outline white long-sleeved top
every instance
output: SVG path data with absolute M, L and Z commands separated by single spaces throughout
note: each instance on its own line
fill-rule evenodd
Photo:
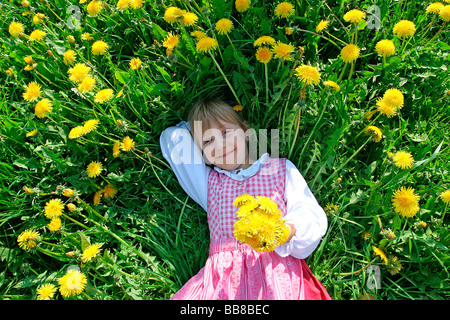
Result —
M 190 130 L 188 121 L 182 121 L 175 126 L 168 127 L 161 133 L 160 144 L 163 156 L 170 164 L 180 184 L 187 194 L 206 211 L 208 198 L 208 178 L 210 170 L 216 170 L 225 174 L 235 180 L 244 180 L 258 173 L 265 160 L 269 157 L 268 153 L 263 154 L 256 162 L 246 169 L 239 169 L 232 171 L 223 170 L 215 166 L 213 169 L 206 165 L 199 148 L 194 142 Z M 286 159 L 286 173 L 285 190 L 287 202 L 286 206 L 287 210 L 284 219 L 295 226 L 296 232 L 290 241 L 276 248 L 276 252 L 283 257 L 290 255 L 296 258 L 303 259 L 310 255 L 316 248 L 327 229 L 327 219 L 324 211 L 315 198 L 302 175 L 293 163 Z

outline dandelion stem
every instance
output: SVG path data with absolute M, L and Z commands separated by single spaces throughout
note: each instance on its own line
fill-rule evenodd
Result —
M 351 67 L 348 79 L 349 81 L 351 79 L 354 67 L 354 63 L 352 60 L 351 65 Z
M 372 137 L 369 137 L 361 146 L 357 151 L 356 151 L 343 163 L 328 177 L 322 185 L 322 186 L 326 186 L 329 180 L 334 178 L 347 163 L 351 161 L 366 145 L 368 143 L 372 140 Z
M 268 99 L 269 101 L 268 86 L 268 70 L 267 63 L 264 64 L 265 76 L 265 87 L 266 103 L 266 108 L 269 104 Z
M 77 221 L 63 213 L 62 212 L 62 216 L 63 216 L 74 223 L 82 227 L 83 228 L 88 229 L 90 228 L 85 225 Z
M 431 42 L 438 36 L 445 26 L 447 22 L 448 21 L 445 21 L 441 28 L 437 31 L 437 32 L 425 45 L 425 46 L 429 44 Z
M 339 82 L 342 80 L 343 76 L 344 73 L 347 66 L 347 62 L 346 64 L 345 62 L 340 75 L 338 81 Z
M 226 76 L 218 63 L 214 57 L 214 56 L 210 51 L 209 53 L 213 60 L 216 66 L 232 92 L 236 100 L 239 105 L 243 105 L 242 104 L 231 84 Z

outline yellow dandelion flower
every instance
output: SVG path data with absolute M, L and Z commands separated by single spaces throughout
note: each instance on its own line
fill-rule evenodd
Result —
M 406 188 L 402 187 L 395 191 L 392 197 L 392 203 L 396 212 L 405 217 L 413 217 L 419 210 L 419 203 L 420 197 L 414 193 L 414 189 L 410 187 Z
M 135 10 L 141 8 L 143 5 L 144 4 L 144 0 L 131 0 L 130 7 Z
M 35 113 L 36 117 L 41 118 L 43 118 L 47 116 L 52 110 L 52 104 L 50 100 L 45 98 L 41 100 L 35 105 Z
M 141 60 L 138 58 L 133 58 L 132 60 L 131 58 L 130 64 L 129 62 L 130 67 L 132 70 L 136 70 L 140 68 L 142 64 Z
M 189 34 L 194 37 L 198 40 L 202 39 L 202 38 L 206 37 L 206 33 L 202 31 L 198 30 L 194 31 Z
M 60 286 L 59 291 L 65 297 L 75 296 L 81 294 L 85 288 L 87 283 L 87 279 L 85 274 L 80 272 L 80 270 L 72 269 L 57 281 Z
M 263 45 L 274 45 L 276 44 L 276 40 L 273 38 L 269 36 L 261 36 L 263 37 L 259 37 L 254 43 L 254 47 L 257 47 Z
M 54 296 L 55 293 L 57 289 L 56 286 L 50 283 L 47 283 L 42 285 L 36 290 L 37 296 L 37 300 L 51 300 Z
M 81 83 L 88 75 L 91 69 L 91 68 L 86 65 L 83 63 L 78 63 L 73 67 L 68 70 L 69 76 L 69 80 L 70 80 L 76 83 Z
M 375 49 L 379 56 L 388 57 L 394 54 L 395 52 L 395 47 L 394 43 L 390 40 L 386 39 L 384 39 L 377 42 Z
M 235 0 L 235 7 L 238 12 L 243 12 L 247 11 L 250 7 L 251 4 L 251 0 Z
M 376 142 L 380 142 L 382 138 L 382 132 L 378 127 L 374 126 L 367 126 L 369 127 L 365 130 L 366 134 L 371 135 L 372 139 L 372 141 Z
M 35 129 L 31 131 L 27 133 L 26 132 L 26 137 L 32 137 L 36 135 L 38 133 L 38 129 Z
M 243 194 L 239 196 L 233 201 L 233 205 L 236 207 L 239 207 L 248 202 L 254 201 L 256 199 L 252 196 L 247 194 Z
M 40 238 L 40 233 L 32 229 L 28 229 L 24 231 L 18 236 L 17 240 L 19 247 L 25 250 L 28 250 L 33 248 L 37 246 L 37 242 L 39 242 Z
M 84 263 L 90 262 L 93 259 L 98 256 L 101 250 L 101 244 L 95 243 L 86 248 L 83 252 L 81 256 L 81 261 Z
M 262 63 L 267 64 L 272 58 L 272 53 L 270 49 L 264 46 L 262 46 L 258 48 L 255 55 L 257 60 Z
M 373 249 L 375 253 L 376 254 L 383 260 L 386 265 L 388 262 L 388 260 L 386 254 L 383 252 L 384 251 L 374 246 L 372 246 Z
M 55 218 L 51 219 L 49 224 L 48 225 L 49 230 L 53 232 L 60 230 L 61 226 L 61 219 L 59 218 Z
M 328 80 L 323 82 L 325 86 L 332 88 L 336 91 L 338 92 L 340 91 L 340 87 L 336 82 L 331 80 Z
M 198 20 L 198 16 L 196 14 L 189 12 L 183 13 L 181 23 L 185 26 L 191 26 L 195 24 Z
M 103 169 L 101 162 L 93 161 L 87 166 L 86 171 L 87 174 L 89 178 L 94 178 L 100 175 Z
M 103 188 L 102 190 L 98 190 L 94 195 L 93 200 L 93 204 L 96 205 L 100 204 L 101 200 L 101 198 L 103 195 Z
M 121 144 L 121 142 L 120 141 L 116 141 L 113 146 L 113 157 L 115 158 L 120 156 Z
M 442 192 L 440 195 L 441 200 L 446 204 L 450 204 L 450 190 L 445 190 L 447 191 Z
M 397 37 L 402 38 L 408 38 L 414 35 L 416 30 L 416 27 L 414 23 L 408 20 L 402 20 L 400 21 L 394 25 L 393 32 Z
M 114 97 L 114 93 L 112 89 L 102 89 L 104 90 L 100 90 L 95 96 L 94 101 L 99 103 L 103 103 L 110 100 Z
M 77 88 L 80 93 L 85 93 L 93 91 L 95 87 L 96 79 L 91 76 L 86 76 L 86 78 L 84 78 L 78 86 Z
M 76 139 L 84 135 L 85 134 L 84 127 L 82 126 L 77 126 L 73 128 L 72 128 L 70 132 L 69 133 L 68 138 L 71 139 Z
M 81 35 L 81 39 L 85 41 L 94 40 L 94 38 L 89 34 L 91 33 L 86 32 Z
M 294 60 L 291 54 L 295 51 L 295 47 L 290 44 L 286 44 L 281 42 L 282 41 L 278 41 L 273 47 L 271 51 L 274 55 L 274 58 L 279 58 L 285 60 L 290 61 Z
M 121 11 L 125 10 L 129 8 L 131 3 L 131 0 L 119 0 L 117 3 L 116 8 Z
M 442 20 L 446 22 L 450 21 L 450 5 L 447 5 L 443 7 L 440 12 L 439 15 Z
M 163 46 L 169 49 L 173 49 L 178 45 L 180 38 L 180 37 L 181 36 L 172 34 L 172 32 L 169 32 L 166 38 L 163 43 Z
M 382 114 L 386 115 L 389 118 L 393 117 L 396 114 L 397 108 L 394 108 L 387 104 L 386 104 L 382 98 L 379 98 L 377 101 L 376 106 L 377 104 L 377 111 L 378 111 Z
M 34 61 L 32 56 L 26 56 L 25 58 L 24 56 L 24 61 L 28 64 L 32 64 Z
M 169 23 L 173 23 L 177 21 L 179 17 L 181 19 L 184 13 L 187 12 L 179 8 L 171 6 L 166 9 L 164 15 L 164 20 Z
M 316 33 L 319 33 L 323 31 L 328 28 L 328 27 L 330 23 L 328 20 L 321 20 L 317 26 L 316 27 Z
M 429 4 L 426 9 L 426 13 L 429 14 L 427 13 L 439 14 L 440 12 L 444 6 L 441 2 L 436 2 Z
M 107 184 L 103 189 L 103 193 L 104 197 L 112 199 L 114 198 L 118 191 L 115 187 L 110 184 Z
M 242 111 L 243 110 L 243 106 L 241 105 L 235 105 L 233 108 L 233 110 L 238 111 Z
M 39 24 L 43 22 L 44 22 L 44 20 L 46 16 L 42 13 L 38 13 L 34 15 L 32 20 L 33 22 L 33 24 Z
M 74 51 L 70 49 L 65 52 L 63 56 L 63 61 L 66 65 L 70 64 L 70 65 L 74 63 L 76 55 L 75 51 Z
M 285 30 L 285 34 L 288 35 L 292 35 L 294 31 L 294 29 L 290 27 L 286 27 Z
M 88 13 L 90 17 L 94 17 L 98 15 L 102 10 L 103 9 L 103 5 L 102 1 L 97 0 L 93 0 L 88 4 L 87 9 Z
M 341 56 L 342 60 L 346 63 L 350 63 L 354 61 L 358 58 L 360 54 L 360 50 L 358 46 L 354 44 L 347 44 L 341 51 Z
M 25 92 L 23 94 L 24 101 L 25 100 L 30 102 L 38 99 L 41 95 L 41 85 L 37 84 L 35 81 L 31 81 L 25 88 Z
M 259 209 L 271 215 L 278 214 L 279 212 L 278 208 L 277 203 L 268 197 L 262 196 L 256 196 L 256 202 L 259 206 Z
M 38 29 L 36 29 L 30 34 L 29 39 L 31 41 L 42 41 L 45 36 L 46 36 L 46 32 Z
M 359 23 L 366 18 L 366 16 L 365 12 L 355 9 L 348 11 L 343 17 L 346 22 L 357 24 Z
M 13 37 L 17 37 L 22 33 L 23 33 L 25 28 L 23 24 L 18 22 L 12 22 L 9 26 L 9 32 Z
M 404 97 L 401 91 L 397 89 L 393 88 L 387 90 L 386 91 L 383 96 L 383 101 L 390 107 L 395 109 L 399 109 L 403 108 L 404 102 Z
M 282 18 L 287 18 L 294 14 L 295 12 L 294 5 L 290 4 L 292 3 L 285 2 L 281 2 L 275 7 L 274 12 L 277 17 Z
M 95 55 L 102 55 L 106 53 L 109 47 L 109 45 L 105 42 L 101 40 L 98 40 L 92 44 L 92 54 Z
M 236 216 L 239 218 L 247 216 L 251 214 L 253 210 L 257 209 L 259 206 L 259 204 L 254 200 L 256 199 L 252 197 L 251 201 L 246 202 L 239 206 L 239 208 L 236 212 Z
M 321 77 L 319 72 L 317 68 L 312 66 L 306 65 L 303 64 L 295 69 L 295 73 L 297 77 L 298 77 L 300 81 L 309 85 L 317 85 L 320 81 Z
M 396 166 L 402 169 L 410 169 L 414 163 L 414 159 L 411 153 L 403 151 L 397 151 L 393 156 L 393 161 Z
M 196 46 L 196 50 L 199 52 L 203 52 L 203 53 L 212 51 L 218 48 L 218 43 L 216 39 L 209 37 L 204 37 L 197 42 Z
M 234 26 L 231 20 L 224 18 L 216 22 L 215 29 L 221 35 L 229 33 L 234 27 Z
M 127 137 L 123 138 L 121 145 L 121 149 L 124 151 L 129 151 L 135 146 L 135 142 L 129 136 L 125 136 Z
M 56 199 L 52 199 L 47 202 L 44 209 L 45 213 L 45 217 L 49 218 L 50 219 L 57 218 L 62 214 L 64 207 L 64 205 L 61 199 L 57 198 Z
M 84 134 L 89 133 L 97 129 L 98 123 L 101 122 L 97 119 L 93 119 L 86 121 L 83 125 Z

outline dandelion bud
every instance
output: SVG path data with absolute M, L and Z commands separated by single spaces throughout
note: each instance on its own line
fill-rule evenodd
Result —
M 68 42 L 71 44 L 75 43 L 75 39 L 72 35 L 68 35 L 67 38 Z
M 66 254 L 64 254 L 68 257 L 72 257 L 77 253 L 74 251 L 69 251 L 71 252 L 66 252 Z
M 73 212 L 76 208 L 75 204 L 71 203 L 67 204 L 66 206 L 70 212 Z
M 419 222 L 420 226 L 420 227 L 425 228 L 426 228 L 427 224 L 426 222 L 422 221 Z

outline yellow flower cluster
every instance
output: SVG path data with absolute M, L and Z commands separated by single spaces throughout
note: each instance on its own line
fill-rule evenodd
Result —
M 287 226 L 282 218 L 282 213 L 278 208 L 276 202 L 267 197 L 261 196 L 252 197 L 246 193 L 237 197 L 233 203 L 235 207 L 239 207 L 236 213 L 238 219 L 234 225 L 234 235 L 237 240 L 242 243 L 246 243 L 254 249 L 261 252 L 267 252 L 272 251 L 278 246 L 286 242 L 290 233 L 289 227 Z

